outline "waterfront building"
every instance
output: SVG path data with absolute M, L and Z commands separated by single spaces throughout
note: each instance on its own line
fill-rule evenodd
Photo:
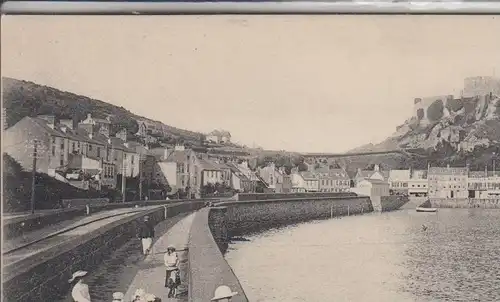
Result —
M 322 168 L 315 170 L 319 178 L 319 192 L 349 192 L 350 188 L 350 179 L 347 173 L 344 169 L 330 169 L 327 167 L 322 167 Z
M 284 184 L 283 186 L 285 175 L 283 168 L 281 172 L 276 168 L 275 163 L 271 162 L 264 167 L 258 168 L 258 174 L 262 180 L 266 183 L 267 187 L 277 193 L 284 193 L 283 190 Z M 291 188 L 291 180 L 289 186 L 287 185 L 288 192 Z
M 291 181 L 292 185 L 291 192 L 294 193 L 302 193 L 306 192 L 306 186 L 305 181 L 301 174 L 298 172 L 298 168 L 293 168 L 291 172 Z
M 460 168 L 448 166 L 446 167 L 429 167 L 428 172 L 428 196 L 432 198 L 468 198 L 468 187 L 467 183 L 468 175 L 468 167 Z
M 176 162 L 176 181 L 171 181 L 167 176 L 168 183 L 175 183 L 176 187 L 176 190 L 181 189 L 185 191 L 188 190 L 190 194 L 194 194 L 195 197 L 199 197 L 201 193 L 200 190 L 203 183 L 200 167 L 201 165 L 200 161 L 193 150 L 184 148 L 185 146 L 177 144 L 172 152 L 168 152 L 167 162 Z
M 373 170 L 364 170 L 358 169 L 354 179 L 354 186 L 357 186 L 357 183 L 363 180 L 368 179 L 373 179 L 383 181 L 389 181 L 389 171 L 385 171 L 381 170 L 379 165 L 375 165 Z
M 319 192 L 319 178 L 317 174 L 313 172 L 307 171 L 304 171 L 299 173 L 302 177 L 304 181 L 304 188 L 306 192 Z
M 227 165 L 230 169 L 232 174 L 231 175 L 231 187 L 235 190 L 239 192 L 252 192 L 252 183 L 250 179 L 238 169 L 237 165 L 233 163 L 227 163 Z
M 377 179 L 373 179 L 367 178 L 369 179 L 364 179 L 358 182 L 355 188 L 351 188 L 351 191 L 359 195 L 369 196 L 372 198 L 376 197 L 389 196 L 390 192 L 389 183 L 385 181 Z
M 411 173 L 410 169 L 399 170 L 395 169 L 396 170 L 390 170 L 389 173 L 389 179 L 390 190 L 392 190 L 394 194 L 395 193 L 408 193 L 409 188 L 408 187 L 409 182 L 410 178 L 410 173 Z
M 417 197 L 424 197 L 428 196 L 428 182 L 427 175 L 428 171 L 426 170 L 413 170 L 412 168 L 410 177 L 408 181 L 408 193 L 410 196 Z

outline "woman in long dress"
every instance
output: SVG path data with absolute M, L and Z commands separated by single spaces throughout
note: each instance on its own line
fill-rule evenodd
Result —
M 164 261 L 166 266 L 166 270 L 165 287 L 170 289 L 168 296 L 171 299 L 175 294 L 175 288 L 179 285 L 180 281 L 178 277 L 179 263 L 179 259 L 175 247 L 170 244 L 167 249 L 167 253 L 165 253 L 164 257 Z M 174 278 L 171 277 L 174 276 Z
M 71 279 L 68 282 L 74 284 L 71 294 L 72 294 L 72 297 L 75 302 L 91 302 L 90 296 L 89 289 L 88 285 L 84 283 L 84 281 L 83 277 L 87 275 L 87 271 L 78 271 L 73 274 Z

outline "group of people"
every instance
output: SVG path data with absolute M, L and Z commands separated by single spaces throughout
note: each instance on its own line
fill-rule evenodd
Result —
M 168 288 L 168 298 L 175 298 L 177 295 L 177 288 L 181 283 L 180 279 L 179 260 L 176 249 L 173 245 L 168 245 L 166 253 L 164 255 L 164 263 L 166 268 L 165 287 Z M 74 284 L 71 294 L 75 302 L 91 302 L 88 284 L 84 284 L 84 278 L 88 273 L 85 271 L 76 271 L 73 275 L 69 282 Z M 150 221 L 149 216 L 145 216 L 143 222 L 139 227 L 138 232 L 138 236 L 141 241 L 143 254 L 146 257 L 151 254 L 154 235 L 154 226 Z M 218 287 L 215 292 L 214 296 L 210 301 L 229 302 L 233 296 L 238 293 L 232 292 L 229 287 L 223 285 Z M 152 294 L 148 294 L 144 289 L 137 289 L 132 298 L 132 302 L 161 302 L 161 299 Z M 112 302 L 124 302 L 125 296 L 122 292 L 114 292 Z

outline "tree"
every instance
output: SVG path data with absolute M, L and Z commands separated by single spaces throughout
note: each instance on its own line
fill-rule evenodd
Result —
M 430 121 L 436 121 L 440 120 L 443 116 L 444 112 L 443 114 L 444 107 L 443 102 L 441 99 L 439 99 L 435 101 L 428 107 L 427 112 L 427 116 Z

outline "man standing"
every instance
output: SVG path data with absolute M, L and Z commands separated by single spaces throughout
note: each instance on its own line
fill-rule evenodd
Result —
M 143 252 L 146 257 L 150 252 L 150 248 L 151 250 L 154 234 L 154 228 L 152 224 L 151 224 L 149 220 L 149 216 L 145 216 L 144 221 L 139 227 L 138 237 L 141 239 L 142 243 Z

